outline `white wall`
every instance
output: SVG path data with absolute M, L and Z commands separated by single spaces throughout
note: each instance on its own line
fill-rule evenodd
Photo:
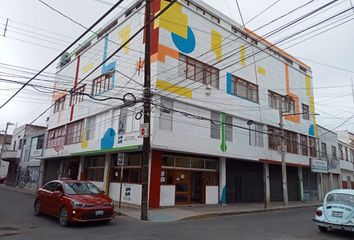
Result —
M 205 203 L 208 204 L 218 204 L 218 188 L 219 190 L 218 186 L 206 186 L 206 194 Z
M 163 207 L 170 206 L 174 206 L 175 204 L 175 186 L 173 185 L 161 185 L 160 190 L 160 206 Z
M 137 184 L 123 183 L 122 187 L 122 191 L 121 202 L 136 205 L 141 205 L 141 192 L 142 186 L 139 184 Z M 115 201 L 119 201 L 120 185 L 120 183 L 110 183 L 109 192 L 109 196 Z

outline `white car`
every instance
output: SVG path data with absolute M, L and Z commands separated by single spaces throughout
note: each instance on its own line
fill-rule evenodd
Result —
M 325 232 L 330 229 L 335 229 L 349 231 L 354 232 L 354 190 L 344 189 L 339 189 L 328 192 L 325 197 L 322 208 L 320 206 L 316 211 L 314 220 L 318 227 L 321 232 Z

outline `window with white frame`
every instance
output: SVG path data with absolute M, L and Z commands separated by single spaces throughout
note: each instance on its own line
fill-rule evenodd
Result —
M 332 156 L 332 158 L 337 159 L 337 155 L 336 148 L 335 146 L 331 146 Z
M 253 123 L 250 127 L 250 132 L 251 140 L 248 142 L 252 145 L 250 146 L 263 147 L 264 145 L 264 135 L 263 130 L 264 132 L 263 125 L 257 123 Z
M 310 119 L 309 110 L 309 106 L 305 104 L 302 104 L 302 111 L 303 119 L 308 120 Z
M 203 84 L 205 85 L 209 85 L 215 88 L 219 88 L 219 70 L 216 68 L 196 60 L 182 54 L 180 54 L 179 57 L 179 65 L 178 67 L 181 74 L 183 73 L 186 78 Z
M 96 115 L 94 116 L 88 117 L 86 120 L 86 128 L 85 126 L 86 132 L 86 140 L 90 140 L 95 138 L 95 131 L 96 127 L 99 127 L 97 126 L 96 125 Z
M 342 160 L 344 159 L 343 151 L 343 147 L 340 143 L 338 146 L 339 150 L 339 159 L 343 159 Z
M 230 115 L 226 115 L 225 120 L 225 124 L 226 122 L 225 127 L 226 137 L 226 141 L 228 141 L 232 142 L 233 140 L 233 117 Z
M 258 85 L 252 83 L 238 77 L 234 76 L 233 77 L 232 86 L 231 90 L 233 95 L 246 99 L 250 101 L 256 102 L 258 103 L 259 102 Z
M 327 158 L 327 147 L 326 143 L 322 142 L 321 145 L 321 157 L 326 158 Z
M 159 128 L 162 129 L 172 131 L 173 119 L 173 110 L 172 112 L 173 106 L 173 101 L 169 99 L 162 97 L 161 98 L 160 119 L 159 120 Z
M 65 102 L 65 97 L 67 96 L 64 96 L 60 98 L 55 101 L 54 108 L 54 113 L 64 110 Z
M 93 80 L 92 87 L 92 94 L 93 96 L 98 95 L 111 89 L 112 89 L 112 78 L 114 73 L 110 72 L 102 75 Z
M 210 132 L 210 137 L 214 139 L 220 139 L 220 113 L 216 112 L 211 112 Z

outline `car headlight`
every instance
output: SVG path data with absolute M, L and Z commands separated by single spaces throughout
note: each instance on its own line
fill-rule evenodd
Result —
M 78 208 L 85 207 L 85 204 L 82 203 L 74 200 L 71 200 L 71 203 L 74 208 Z

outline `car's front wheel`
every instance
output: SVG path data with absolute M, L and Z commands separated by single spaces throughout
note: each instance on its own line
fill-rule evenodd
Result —
M 328 228 L 327 227 L 319 226 L 318 227 L 319 231 L 322 232 L 327 232 L 328 230 Z
M 40 209 L 40 202 L 38 199 L 35 201 L 34 208 L 34 214 L 35 216 L 39 216 L 41 214 Z
M 67 226 L 69 224 L 68 217 L 68 212 L 66 208 L 64 207 L 62 207 L 59 214 L 59 222 L 61 226 Z

